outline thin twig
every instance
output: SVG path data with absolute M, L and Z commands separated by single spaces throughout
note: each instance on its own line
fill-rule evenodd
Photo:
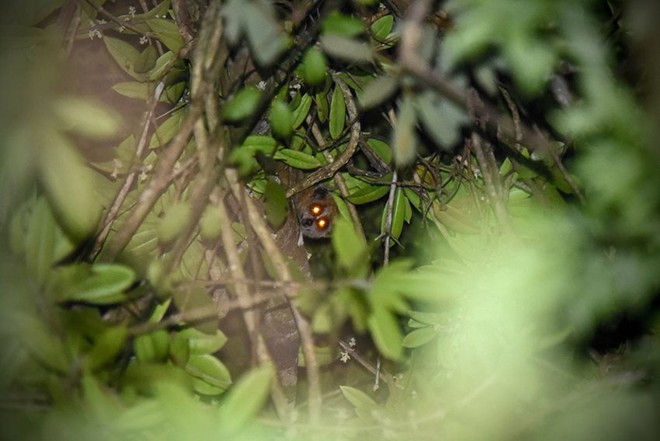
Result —
M 385 236 L 384 245 L 384 261 L 383 265 L 387 265 L 389 263 L 391 239 L 391 235 L 393 219 L 393 212 L 394 200 L 397 187 L 397 171 L 395 170 L 393 174 L 389 192 L 388 199 L 386 207 L 386 218 L 384 232 Z
M 97 256 L 104 244 L 123 204 L 135 181 L 138 174 L 138 170 L 134 169 L 127 174 L 121 187 L 110 207 L 104 219 L 100 233 L 96 236 L 95 246 L 91 254 L 92 260 Z M 139 141 L 135 151 L 134 158 L 141 161 L 147 146 L 149 130 L 155 108 L 159 100 L 163 87 L 157 87 L 155 95 L 151 97 L 145 117 Z

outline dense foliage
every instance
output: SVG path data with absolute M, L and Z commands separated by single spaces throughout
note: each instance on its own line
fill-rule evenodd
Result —
M 656 416 L 659 394 L 660 184 L 656 121 L 660 118 L 660 58 L 651 49 L 660 42 L 651 3 L 585 0 L 291 0 L 30 0 L 1 6 L 2 82 L 5 86 L 0 122 L 0 316 L 0 432 L 8 439 L 403 439 L 656 439 L 660 429 Z M 299 239 L 296 197 L 321 184 L 337 207 L 330 239 Z

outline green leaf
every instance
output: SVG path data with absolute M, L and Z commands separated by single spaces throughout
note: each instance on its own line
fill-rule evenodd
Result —
M 374 22 L 371 26 L 371 31 L 375 39 L 380 41 L 385 40 L 392 30 L 394 22 L 394 18 L 392 14 L 388 14 L 380 18 Z
M 127 299 L 125 292 L 135 281 L 136 276 L 133 270 L 126 266 L 118 264 L 76 264 L 58 268 L 53 274 L 52 288 L 60 302 L 80 302 L 98 305 L 107 305 L 121 302 Z
M 244 11 L 241 18 L 250 46 L 251 51 L 257 63 L 263 66 L 268 66 L 275 62 L 278 57 L 290 45 L 290 40 L 288 36 L 282 32 L 274 15 L 273 7 L 271 2 L 248 2 L 242 4 Z
M 11 229 L 13 250 L 24 255 L 27 268 L 38 284 L 43 283 L 57 261 L 69 254 L 74 248 L 74 243 L 68 239 L 56 221 L 53 213 L 44 197 L 40 197 L 24 206 L 13 216 Z
M 321 25 L 323 34 L 336 34 L 347 38 L 355 37 L 361 34 L 365 31 L 364 25 L 360 19 L 356 17 L 346 15 L 337 10 L 332 10 L 323 21 Z
M 225 391 L 232 383 L 230 373 L 223 363 L 215 357 L 209 354 L 205 354 L 199 355 L 195 354 L 191 354 L 184 368 L 192 376 L 200 382 L 194 382 L 194 387 L 198 392 L 206 394 L 219 394 Z
M 101 206 L 94 193 L 93 178 L 89 169 L 85 167 L 83 159 L 75 148 L 57 134 L 52 133 L 48 139 L 43 139 L 46 143 L 40 151 L 39 164 L 39 170 L 41 183 L 46 191 L 47 198 L 59 224 L 69 237 L 78 240 L 86 239 L 95 229 L 100 216 Z
M 431 327 L 427 326 L 425 327 L 419 328 L 412 331 L 405 336 L 402 342 L 402 346 L 409 348 L 416 348 L 424 345 L 428 343 L 437 337 L 437 332 Z
M 332 138 L 337 139 L 343 131 L 345 126 L 346 108 L 343 92 L 339 86 L 335 86 L 332 96 L 330 107 L 329 124 L 329 131 Z
M 315 157 L 306 153 L 290 149 L 279 149 L 274 156 L 275 159 L 281 160 L 292 167 L 304 170 L 309 170 L 318 168 L 323 164 Z
M 130 81 L 116 83 L 112 87 L 113 90 L 123 96 L 144 100 L 146 100 L 151 94 L 153 89 L 153 85 L 146 82 Z
M 403 167 L 413 162 L 416 156 L 417 150 L 417 137 L 415 131 L 415 125 L 416 123 L 414 106 L 412 97 L 404 96 L 397 115 L 397 123 L 394 128 L 391 145 L 393 150 L 394 161 L 397 167 Z
M 21 312 L 14 311 L 2 319 L 11 324 L 9 328 L 14 331 L 16 336 L 32 356 L 42 364 L 50 369 L 60 373 L 66 373 L 69 368 L 69 362 L 65 356 L 66 352 L 61 340 L 56 337 L 52 330 L 47 328 L 43 321 L 32 316 Z
M 369 63 L 373 62 L 373 54 L 371 46 L 367 43 L 332 34 L 321 36 L 321 46 L 324 52 L 338 59 L 356 63 Z
M 319 122 L 324 123 L 328 120 L 329 114 L 329 104 L 327 95 L 327 91 L 321 90 L 316 94 L 314 98 L 314 102 L 316 105 L 316 109 Z
M 128 331 L 127 326 L 119 325 L 108 328 L 98 339 L 87 356 L 85 363 L 86 368 L 93 371 L 103 366 L 113 360 L 119 353 L 122 349 L 128 336 Z
M 159 40 L 170 50 L 174 53 L 177 53 L 184 46 L 184 42 L 177 25 L 171 20 L 160 18 L 151 18 L 146 20 L 147 24 L 156 35 Z
M 395 315 L 384 308 L 380 307 L 375 307 L 367 321 L 370 333 L 380 353 L 385 357 L 392 360 L 401 360 L 403 353 L 402 343 L 403 339 L 402 333 Z
M 514 77 L 523 92 L 530 95 L 540 92 L 545 85 L 555 65 L 555 53 L 551 46 L 538 41 L 525 33 L 521 32 L 513 35 L 503 47 L 505 57 L 509 60 L 514 73 Z
M 310 95 L 304 94 L 301 99 L 300 103 L 294 112 L 293 127 L 295 130 L 303 123 L 307 116 L 311 107 L 312 99 Z
M 119 115 L 111 111 L 107 106 L 103 106 L 88 99 L 83 99 L 71 97 L 67 97 L 57 100 L 53 105 L 53 111 L 60 121 L 60 128 L 74 132 L 81 135 L 96 139 L 106 138 L 114 135 L 119 128 L 121 123 Z
M 160 124 L 152 136 L 150 141 L 149 148 L 154 148 L 162 146 L 172 140 L 179 131 L 182 123 L 185 119 L 187 112 L 187 108 L 182 108 L 173 112 L 172 112 L 168 118 Z
M 371 138 L 366 142 L 382 160 L 386 164 L 390 164 L 392 160 L 392 149 L 388 144 L 381 140 L 375 138 Z
M 209 334 L 200 331 L 194 328 L 189 328 L 179 332 L 179 335 L 188 339 L 190 354 L 212 354 L 220 350 L 224 346 L 227 341 L 227 338 L 221 330 L 217 329 L 214 334 Z
M 368 411 L 376 410 L 380 408 L 379 407 L 375 400 L 365 393 L 358 389 L 348 386 L 340 385 L 339 387 L 344 397 L 357 409 Z
M 224 109 L 224 117 L 229 121 L 235 122 L 243 120 L 251 116 L 256 109 L 261 98 L 261 91 L 254 86 L 246 86 L 246 87 L 237 92 L 235 96 L 226 103 Z
M 328 70 L 328 64 L 325 56 L 317 47 L 310 47 L 305 53 L 302 60 L 303 68 L 302 73 L 302 77 L 305 82 L 311 85 L 317 85 L 322 83 L 326 78 Z
M 167 210 L 162 218 L 158 221 L 158 238 L 160 242 L 165 244 L 174 241 L 185 229 L 191 220 L 192 210 L 191 204 L 187 202 L 173 203 Z
M 147 72 L 153 68 L 158 58 L 158 53 L 154 45 L 150 45 L 141 52 L 139 57 L 136 61 L 134 66 L 134 70 L 138 73 L 142 74 Z
M 352 225 L 343 219 L 339 218 L 335 222 L 332 233 L 332 244 L 336 254 L 338 264 L 349 271 L 352 270 L 361 269 L 366 260 L 367 254 L 367 246 L 354 229 Z
M 169 336 L 166 330 L 158 330 L 149 334 L 137 336 L 134 340 L 133 345 L 136 357 L 139 361 L 147 363 L 150 362 L 162 362 L 166 360 L 169 352 Z
M 270 393 L 270 385 L 275 373 L 275 369 L 270 365 L 265 365 L 251 371 L 240 379 L 228 394 L 227 398 L 220 410 L 220 417 L 222 424 L 222 430 L 227 433 L 232 434 L 244 427 L 255 417 L 257 413 L 264 405 Z
M 447 150 L 454 146 L 460 140 L 461 132 L 461 126 L 469 121 L 466 112 L 444 98 L 440 98 L 430 92 L 426 92 L 416 97 L 417 116 L 425 130 L 438 145 L 441 148 Z
M 367 110 L 378 106 L 393 96 L 398 89 L 399 85 L 399 80 L 389 75 L 382 75 L 369 82 L 358 96 L 358 100 L 360 105 L 363 110 Z
M 406 213 L 410 208 L 409 203 L 405 196 L 403 189 L 398 186 L 395 191 L 393 204 L 392 207 L 392 221 L 390 231 L 390 236 L 397 240 L 400 236 L 402 231 Z M 388 205 L 386 205 L 381 216 L 381 233 L 386 233 L 385 229 L 386 225 Z
M 122 40 L 112 37 L 104 36 L 103 40 L 106 47 L 109 52 L 119 67 L 132 77 L 142 81 L 146 79 L 145 75 L 138 73 L 135 69 L 135 65 L 139 62 L 140 56 L 140 52 L 130 44 Z
M 213 241 L 219 239 L 223 226 L 223 220 L 221 216 L 221 213 L 216 205 L 212 204 L 208 204 L 200 220 L 200 236 L 205 241 Z
M 288 202 L 284 188 L 273 179 L 269 179 L 266 185 L 264 196 L 265 210 L 267 219 L 272 226 L 277 229 L 286 221 L 288 210 Z
M 385 185 L 375 185 L 367 184 L 360 187 L 356 190 L 351 192 L 347 198 L 348 201 L 354 204 L 359 205 L 364 204 L 375 201 L 379 199 L 388 194 L 389 190 L 389 186 Z
M 176 306 L 179 311 L 184 312 L 190 310 L 199 313 L 205 311 L 215 311 L 217 307 L 206 289 L 201 286 L 196 286 L 185 289 L 183 288 L 173 290 L 172 297 Z M 195 329 L 210 335 L 215 335 L 218 328 L 218 319 L 209 319 L 194 325 Z
M 149 70 L 147 74 L 149 81 L 157 81 L 161 79 L 172 67 L 174 63 L 178 61 L 177 57 L 174 52 L 168 51 L 163 54 L 157 59 L 153 68 Z
M 293 132 L 294 114 L 286 103 L 278 99 L 272 101 L 269 117 L 269 120 L 272 132 L 275 136 L 284 141 L 289 140 Z

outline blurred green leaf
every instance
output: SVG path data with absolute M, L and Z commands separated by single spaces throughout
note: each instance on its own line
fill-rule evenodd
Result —
M 142 362 L 161 362 L 166 360 L 169 352 L 169 336 L 166 330 L 158 330 L 151 333 L 137 336 L 134 340 L 133 345 L 137 359 Z
M 365 393 L 358 389 L 350 386 L 340 385 L 339 387 L 343 395 L 355 408 L 367 411 L 371 411 L 379 409 L 379 407 L 375 400 Z
M 103 106 L 88 99 L 80 99 L 71 97 L 67 97 L 58 100 L 53 103 L 53 110 L 61 122 L 61 128 L 95 139 L 100 139 L 109 137 L 115 134 L 120 125 L 120 117 L 106 106 Z
M 158 224 L 158 238 L 161 243 L 166 244 L 175 240 L 183 231 L 187 226 L 191 220 L 192 210 L 190 203 L 186 202 L 181 202 L 170 205 L 164 215 L 160 220 Z
M 261 98 L 261 91 L 254 86 L 247 86 L 237 92 L 235 96 L 226 103 L 223 111 L 225 119 L 229 121 L 235 122 L 243 120 L 251 116 L 256 109 Z
M 200 313 L 204 311 L 212 312 L 217 310 L 217 306 L 212 299 L 209 293 L 204 287 L 199 286 L 196 286 L 185 289 L 177 289 L 172 292 L 172 296 L 177 309 L 182 312 L 191 310 Z M 208 316 L 211 317 L 203 322 L 196 323 L 194 326 L 197 330 L 210 335 L 215 335 L 218 328 L 218 319 L 210 315 Z M 184 334 L 178 337 L 184 337 Z M 186 339 L 186 346 L 188 344 Z
M 326 16 L 321 25 L 322 33 L 325 34 L 335 34 L 349 38 L 358 36 L 365 31 L 364 25 L 360 19 L 356 17 L 346 15 L 337 10 L 334 10 Z
M 220 212 L 217 206 L 209 204 L 206 208 L 200 220 L 200 235 L 204 241 L 212 241 L 219 238 L 223 227 L 223 220 Z
M 437 337 L 437 332 L 431 327 L 428 326 L 417 329 L 415 329 L 409 333 L 403 338 L 402 345 L 408 348 L 416 348 L 424 345 L 428 343 Z
M 179 332 L 179 336 L 188 339 L 188 343 L 190 351 L 190 354 L 212 354 L 220 350 L 224 346 L 227 341 L 227 338 L 221 330 L 217 329 L 214 334 L 209 334 L 200 331 L 194 328 L 189 328 Z
M 346 110 L 346 106 L 343 93 L 339 86 L 335 86 L 330 104 L 329 127 L 330 134 L 333 139 L 337 139 L 342 133 L 345 126 Z
M 416 114 L 425 130 L 442 150 L 447 150 L 454 146 L 460 140 L 461 134 L 461 126 L 469 122 L 467 114 L 461 109 L 444 98 L 440 98 L 431 92 L 426 92 L 416 97 L 415 105 L 417 110 Z
M 232 383 L 230 373 L 222 362 L 215 357 L 209 354 L 191 354 L 184 368 L 189 374 L 199 381 L 193 383 L 196 390 L 200 393 L 210 395 L 220 394 L 226 390 Z
M 273 133 L 277 138 L 284 141 L 289 140 L 293 132 L 294 114 L 286 103 L 278 99 L 274 99 L 271 105 L 269 117 L 270 126 Z
M 413 98 L 405 95 L 397 113 L 397 122 L 392 134 L 392 140 L 391 144 L 393 152 L 394 161 L 397 167 L 403 167 L 410 164 L 416 158 L 417 148 L 416 122 Z
M 242 428 L 247 424 L 256 416 L 258 411 L 263 407 L 269 395 L 271 382 L 275 374 L 275 369 L 269 365 L 265 365 L 251 371 L 242 377 L 230 391 L 219 412 L 222 425 L 223 432 L 233 434 Z
M 243 4 L 244 11 L 242 15 L 242 20 L 252 53 L 257 63 L 264 66 L 268 66 L 275 62 L 278 57 L 290 45 L 290 39 L 280 28 L 275 19 L 273 7 L 271 2 L 263 1 L 250 1 Z
M 117 264 L 103 264 L 99 263 L 94 265 L 84 264 L 78 264 L 61 267 L 54 271 L 51 288 L 59 302 L 80 302 L 98 305 L 107 305 L 122 302 L 128 298 L 125 292 L 134 282 L 136 278 L 135 272 L 129 267 Z
M 273 179 L 269 179 L 266 186 L 264 197 L 266 216 L 270 224 L 277 229 L 285 222 L 288 212 L 288 202 L 284 188 Z
M 70 363 L 67 359 L 65 348 L 61 341 L 52 330 L 48 328 L 44 322 L 38 318 L 23 312 L 11 311 L 13 312 L 2 319 L 11 324 L 10 328 L 14 330 L 16 336 L 22 344 L 37 361 L 48 368 L 53 370 L 61 374 L 67 373 Z
M 368 250 L 366 245 L 356 232 L 351 224 L 340 218 L 334 223 L 332 234 L 332 244 L 337 256 L 337 261 L 339 265 L 349 271 L 353 271 L 354 275 L 361 275 L 364 267 L 367 263 Z
M 378 106 L 393 96 L 398 89 L 399 85 L 398 79 L 388 75 L 382 75 L 369 82 L 358 96 L 359 103 L 362 109 L 367 110 Z
M 371 63 L 373 60 L 373 53 L 369 44 L 364 42 L 359 41 L 333 34 L 329 34 L 321 37 L 321 46 L 324 51 L 331 56 L 346 61 L 358 63 Z
M 307 50 L 303 56 L 302 63 L 303 65 L 302 76 L 305 82 L 311 85 L 317 85 L 322 83 L 325 79 L 329 68 L 325 55 L 316 47 L 312 47 Z
M 128 329 L 122 325 L 108 327 L 99 337 L 85 359 L 85 367 L 91 371 L 93 371 L 113 361 L 122 349 L 128 336 Z
M 11 237 L 13 250 L 19 255 L 24 255 L 27 268 L 35 278 L 38 283 L 43 283 L 57 261 L 63 258 L 74 249 L 74 244 L 67 237 L 57 223 L 51 210 L 45 198 L 41 197 L 25 203 L 21 210 L 16 212 L 12 220 Z
M 62 229 L 73 239 L 80 240 L 88 237 L 96 227 L 101 207 L 94 193 L 91 172 L 85 165 L 82 157 L 69 142 L 56 133 L 52 133 L 40 150 L 39 165 L 40 180 L 45 189 L 48 200 Z
M 399 324 L 394 314 L 382 307 L 375 307 L 372 311 L 367 321 L 370 333 L 373 338 L 380 353 L 385 357 L 392 360 L 400 360 L 403 355 L 403 349 L 402 345 L 403 337 Z M 378 292 L 373 292 L 372 295 L 378 295 Z

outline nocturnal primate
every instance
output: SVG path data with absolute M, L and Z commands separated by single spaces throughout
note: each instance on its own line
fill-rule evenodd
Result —
M 335 217 L 337 213 L 337 206 L 328 188 L 324 185 L 317 185 L 305 190 L 295 197 L 294 204 L 298 221 L 302 235 L 308 238 L 317 239 L 329 237 Z

